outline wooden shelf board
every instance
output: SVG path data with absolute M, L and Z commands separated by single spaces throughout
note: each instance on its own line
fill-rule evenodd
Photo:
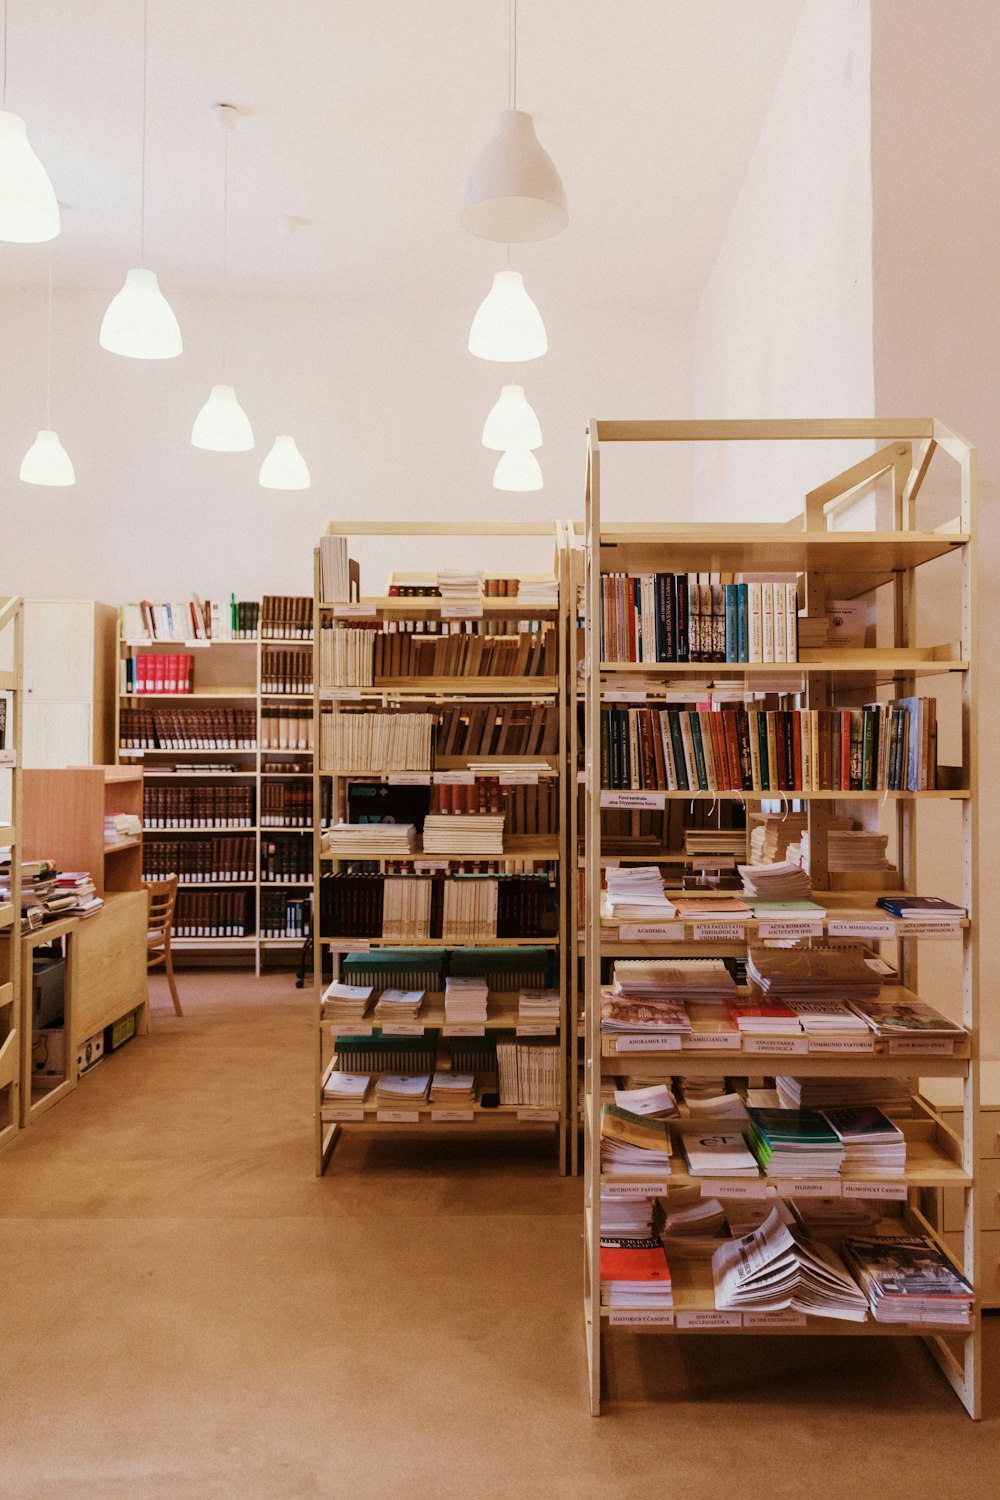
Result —
M 184 834 L 218 834 L 235 835 L 255 833 L 259 831 L 256 826 L 214 825 L 171 827 L 159 827 L 151 825 L 143 825 L 143 832 L 147 839 L 171 838 L 175 835 Z
M 227 773 L 213 773 L 209 768 L 191 773 L 179 773 L 167 768 L 153 766 L 145 769 L 143 773 L 146 779 L 153 778 L 167 778 L 180 784 L 197 783 L 207 778 L 211 784 L 220 783 L 235 780 L 257 780 L 256 771 L 242 771 Z
M 314 695 L 311 687 L 307 692 L 262 691 L 259 696 L 261 700 L 291 702 L 306 704 L 311 708 Z
M 663 564 L 673 571 L 737 571 L 759 566 L 772 572 L 819 571 L 829 575 L 858 573 L 880 578 L 917 566 L 966 546 L 969 535 L 956 532 L 794 532 L 783 526 L 723 524 L 676 528 L 646 523 L 606 523 L 601 526 L 600 546 L 610 552 L 608 570 L 622 570 L 613 550 L 649 547 L 663 548 Z
M 319 942 L 341 951 L 364 951 L 366 947 L 375 950 L 382 948 L 419 948 L 448 949 L 469 947 L 486 949 L 519 947 L 554 948 L 559 947 L 559 939 L 554 937 L 486 938 L 443 939 L 439 938 L 420 939 L 406 938 L 392 939 L 379 937 L 363 938 L 351 938 L 320 935 Z
M 286 880 L 267 879 L 262 877 L 259 882 L 261 887 L 287 889 L 296 889 L 311 890 L 313 884 L 312 879 L 297 881 L 292 879 Z
M 361 1105 L 348 1103 L 335 1105 L 325 1100 L 321 1105 L 321 1115 L 325 1123 L 333 1123 L 330 1113 L 348 1109 L 362 1110 L 365 1118 L 355 1124 L 376 1125 L 380 1128 L 420 1128 L 430 1125 L 471 1125 L 488 1123 L 492 1120 L 504 1120 L 509 1123 L 532 1128 L 549 1127 L 559 1124 L 558 1119 L 547 1120 L 534 1118 L 522 1120 L 518 1118 L 520 1111 L 536 1108 L 532 1106 L 500 1105 L 494 1108 L 487 1108 L 478 1103 L 473 1105 L 440 1103 L 430 1104 L 426 1102 L 412 1106 L 402 1104 L 386 1105 L 367 1100 Z M 470 1121 L 432 1120 L 433 1111 L 471 1110 L 474 1118 Z M 413 1121 L 379 1121 L 376 1116 L 379 1110 L 393 1110 L 418 1114 L 419 1118 Z M 558 1114 L 557 1106 L 551 1106 L 552 1114 Z
M 599 668 L 601 675 L 611 677 L 618 674 L 652 679 L 690 676 L 711 682 L 727 680 L 732 677 L 772 677 L 776 675 L 802 676 L 806 673 L 848 673 L 854 675 L 914 675 L 918 677 L 969 670 L 968 660 L 934 657 L 931 649 L 910 651 L 889 649 L 841 650 L 832 653 L 804 648 L 796 662 L 674 662 L 650 663 L 602 661 Z
M 438 616 L 442 610 L 482 611 L 483 618 L 509 617 L 532 619 L 558 615 L 559 604 L 537 605 L 518 596 L 483 596 L 461 598 L 382 596 L 364 596 L 359 601 L 332 603 L 323 601 L 318 606 L 321 611 L 334 613 L 338 610 L 353 610 L 357 604 L 374 606 L 375 617 L 386 616 L 393 618 L 425 618 Z M 475 618 L 475 615 L 452 615 L 448 618 Z M 350 624 L 353 618 L 344 614 L 343 621 Z M 363 620 L 366 616 L 354 616 Z
M 449 861 L 498 861 L 514 859 L 532 859 L 540 861 L 555 861 L 561 859 L 559 842 L 552 838 L 539 836 L 536 843 L 532 835 L 506 837 L 502 853 L 497 854 L 478 851 L 435 853 L 417 851 L 407 854 L 381 855 L 359 848 L 347 850 L 339 849 L 334 853 L 322 853 L 321 860 L 396 860 L 415 861 L 445 859 Z
M 558 679 L 553 676 L 525 677 L 411 677 L 387 679 L 372 685 L 361 687 L 323 687 L 320 691 L 321 702 L 341 701 L 348 703 L 358 700 L 341 696 L 357 693 L 362 700 L 386 694 L 395 697 L 461 698 L 486 695 L 497 699 L 543 697 L 552 697 L 558 691 Z
M 800 789 L 780 791 L 742 790 L 676 790 L 646 789 L 669 800 L 716 800 L 761 801 L 796 800 L 807 801 L 830 800 L 920 800 L 941 799 L 960 800 L 970 798 L 969 789 L 949 789 L 920 791 L 870 790 L 822 790 L 804 791 Z M 626 791 L 631 789 L 605 788 L 599 791 Z M 657 809 L 633 809 L 624 810 L 639 811 L 654 811 Z M 606 808 L 603 811 L 614 811 L 622 809 Z
M 308 940 L 308 936 L 304 935 L 300 937 L 276 936 L 272 937 L 261 935 L 257 938 L 261 946 L 284 946 L 302 948 Z
M 256 701 L 257 694 L 253 688 L 247 689 L 229 687 L 216 689 L 196 689 L 189 692 L 124 693 L 120 695 L 122 702 L 131 705 L 139 704 L 146 701 L 177 701 L 230 699 Z
M 126 649 L 163 649 L 173 652 L 178 647 L 205 649 L 215 647 L 251 647 L 257 645 L 257 636 L 250 638 L 237 639 L 225 638 L 196 639 L 188 638 L 162 639 L 134 638 L 122 639 L 119 644 Z
M 189 881 L 181 879 L 178 883 L 178 890 L 248 889 L 255 889 L 257 882 L 252 880 L 229 881 L 225 880 Z
M 131 837 L 109 844 L 104 844 L 104 851 L 105 855 L 111 855 L 116 854 L 124 850 L 140 847 L 142 840 L 138 837 Z
M 482 1023 L 446 1021 L 443 994 L 433 991 L 426 993 L 419 1021 L 427 1030 L 439 1030 L 445 1026 L 483 1025 L 487 1031 L 506 1030 L 515 1030 L 518 1023 L 518 1008 L 515 996 L 491 993 L 488 999 L 488 1018 Z M 367 1014 L 362 1023 L 353 1024 L 334 1022 L 327 1017 L 322 1018 L 322 1027 L 332 1033 L 341 1032 L 346 1035 L 358 1035 L 357 1025 L 378 1027 L 381 1023 L 371 1014 Z M 534 1033 L 544 1040 L 546 1035 L 554 1041 L 558 1032 L 558 1022 L 555 1034 Z
M 258 746 L 251 747 L 185 748 L 147 747 L 132 749 L 125 747 L 119 748 L 119 755 L 138 760 L 148 755 L 166 755 L 185 758 L 192 757 L 213 756 L 256 755 Z
M 0 691 L 16 691 L 18 686 L 18 678 L 17 673 L 8 670 L 0 671 Z
M 312 647 L 314 640 L 312 633 L 302 636 L 283 637 L 264 635 L 260 637 L 261 646 L 289 646 Z
M 4 929 L 12 925 L 14 920 L 14 908 L 13 903 L 8 902 L 0 904 L 0 930 Z
M 220 937 L 216 936 L 188 937 L 171 937 L 171 948 L 179 950 L 198 948 L 207 945 L 216 945 L 222 947 L 253 947 L 257 941 L 256 935 L 250 935 L 241 937 Z
M 15 992 L 13 983 L 9 981 L 0 984 L 0 1007 L 5 1007 L 13 1003 L 15 998 Z

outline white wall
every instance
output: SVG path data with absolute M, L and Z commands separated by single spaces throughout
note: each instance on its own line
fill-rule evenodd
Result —
M 694 358 L 695 413 L 702 418 L 868 416 L 873 410 L 871 331 L 870 48 L 868 0 L 807 0 L 782 74 L 725 237 L 697 312 Z M 855 460 L 861 448 L 788 445 L 705 452 L 698 465 L 698 493 L 704 514 L 781 519 L 799 508 L 803 492 Z
M 329 518 L 555 518 L 582 513 L 586 420 L 598 416 L 686 414 L 689 409 L 689 333 L 634 313 L 545 307 L 551 353 L 529 366 L 499 366 L 472 359 L 465 347 L 472 307 L 431 304 L 351 306 L 320 301 L 234 300 L 230 313 L 231 380 L 254 425 L 258 449 L 242 456 L 204 453 L 189 446 L 191 424 L 218 373 L 221 338 L 217 300 L 173 296 L 186 341 L 184 356 L 161 364 L 126 360 L 101 351 L 96 340 L 105 300 L 90 293 L 59 292 L 55 304 L 52 420 L 76 466 L 77 486 L 62 490 L 27 487 L 16 478 L 21 457 L 44 420 L 44 300 L 39 292 L 0 293 L 0 322 L 8 380 L 0 415 L 0 592 L 122 600 L 200 595 L 310 592 L 314 541 Z M 543 425 L 545 489 L 531 495 L 502 495 L 490 486 L 496 458 L 479 445 L 483 420 L 504 381 L 522 381 Z M 296 493 L 265 492 L 257 484 L 258 465 L 277 431 L 292 431 L 312 471 L 313 489 Z M 658 514 L 665 488 L 663 455 L 634 455 L 620 502 L 639 513 Z M 433 566 L 441 551 L 393 553 L 369 547 L 372 591 L 380 591 L 387 566 Z M 496 567 L 517 561 L 491 543 L 490 561 Z M 535 566 L 548 567 L 548 548 Z

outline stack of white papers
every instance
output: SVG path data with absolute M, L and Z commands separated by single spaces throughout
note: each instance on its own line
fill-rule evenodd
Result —
M 322 998 L 322 1009 L 324 1018 L 342 1024 L 352 1024 L 360 1022 L 365 1015 L 374 992 L 372 986 L 358 986 L 334 982 L 324 992 Z
M 445 1022 L 452 1023 L 481 1024 L 487 1020 L 488 996 L 488 982 L 483 976 L 460 975 L 447 977 L 445 981 Z
M 757 1163 L 742 1134 L 736 1131 L 730 1133 L 706 1132 L 696 1125 L 681 1127 L 681 1142 L 690 1175 L 702 1177 L 756 1177 L 760 1175 Z
M 471 1105 L 475 1104 L 475 1082 L 473 1074 L 459 1074 L 448 1072 L 436 1072 L 431 1080 L 430 1103 L 454 1106 Z
M 558 1024 L 560 1014 L 561 996 L 559 990 L 520 990 L 518 1000 L 518 1025 L 535 1025 L 548 1029 Z
M 631 1197 L 620 1197 L 602 1189 L 600 1198 L 601 1234 L 611 1236 L 648 1237 L 652 1232 L 655 1200 L 651 1196 Z
M 663 877 L 658 866 L 622 866 L 608 868 L 606 872 L 606 893 L 603 905 L 608 917 L 614 921 L 656 922 L 669 920 L 675 916 L 675 908 L 665 895 Z
M 737 865 L 745 892 L 760 899 L 771 901 L 784 901 L 802 897 L 807 898 L 811 892 L 811 876 L 797 863 L 787 860 L 780 863 L 756 865 Z
M 793 1233 L 776 1206 L 759 1229 L 736 1240 L 724 1241 L 711 1258 L 717 1308 L 740 1310 L 793 1310 L 801 1313 L 860 1322 L 866 1319 L 869 1303 L 835 1252 L 830 1248 Z
M 480 599 L 483 591 L 482 573 L 458 569 L 445 569 L 437 571 L 437 585 L 442 601 L 473 598 Z
M 392 989 L 383 990 L 376 1004 L 374 1014 L 375 1019 L 381 1022 L 415 1022 L 419 1017 L 425 992 L 421 990 L 408 991 Z
M 669 1086 L 665 1082 L 648 1086 L 633 1088 L 613 1089 L 614 1104 L 636 1115 L 664 1118 L 676 1116 L 678 1112 L 677 1104 Z
M 328 1076 L 323 1088 L 323 1100 L 329 1102 L 346 1102 L 359 1104 L 363 1102 L 368 1091 L 371 1079 L 369 1074 L 358 1074 L 333 1071 Z
M 337 823 L 328 833 L 324 840 L 324 851 L 336 855 L 341 851 L 357 857 L 369 856 L 373 859 L 406 857 L 418 849 L 418 839 L 415 824 L 377 823 Z
M 426 1101 L 430 1082 L 430 1074 L 408 1075 L 384 1073 L 380 1076 L 376 1085 L 376 1103 L 381 1106 L 417 1106 Z
M 448 814 L 428 814 L 425 819 L 423 833 L 423 852 L 428 855 L 463 855 L 490 857 L 503 855 L 504 814 L 474 814 L 452 813 Z
M 798 1018 L 802 1030 L 807 1034 L 850 1033 L 866 1033 L 868 1029 L 866 1022 L 843 1001 L 831 1000 L 794 1000 L 785 1002 Z
M 735 997 L 738 988 L 723 959 L 637 959 L 616 961 L 613 970 L 613 985 L 615 993 L 623 997 L 648 1000 L 665 999 L 713 1003 Z

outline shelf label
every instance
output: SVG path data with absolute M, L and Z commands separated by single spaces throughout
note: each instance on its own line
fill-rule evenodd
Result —
M 558 1029 L 555 1023 L 540 1023 L 521 1023 L 516 1026 L 516 1036 L 557 1036 Z
M 431 1121 L 441 1123 L 466 1123 L 473 1122 L 475 1118 L 475 1113 L 473 1109 L 453 1109 L 441 1108 L 431 1110 Z
M 370 952 L 371 944 L 369 940 L 329 939 L 327 941 L 332 950 L 343 952 Z
M 212 644 L 210 640 L 198 638 L 200 639 L 184 640 L 184 646 L 189 649 L 207 648 Z
M 578 784 L 585 784 L 587 780 L 587 772 L 583 770 L 579 770 L 577 773 L 577 780 Z
M 789 1309 L 771 1309 L 773 1310 L 747 1311 L 743 1313 L 743 1327 L 749 1329 L 762 1329 L 770 1327 L 803 1327 L 807 1324 L 805 1315 Z
M 330 1032 L 333 1037 L 348 1036 L 369 1037 L 373 1035 L 373 1028 L 371 1024 L 335 1024 L 330 1026 Z
M 0 748 L 0 766 L 7 767 L 12 767 L 16 765 L 16 752 L 13 748 L 7 749 Z
M 907 1183 L 902 1180 L 889 1182 L 857 1181 L 843 1180 L 842 1185 L 842 1197 L 847 1198 L 869 1198 L 887 1201 L 906 1201 L 908 1194 Z
M 837 1198 L 841 1196 L 841 1182 L 839 1178 L 828 1179 L 786 1179 L 776 1180 L 774 1185 L 777 1195 L 784 1198 Z
M 813 1035 L 809 1037 L 809 1053 L 844 1054 L 854 1054 L 873 1053 L 875 1040 L 874 1035 L 862 1036 L 846 1036 L 842 1037 Z
M 498 774 L 499 786 L 530 785 L 537 785 L 539 781 L 539 773 L 535 771 L 519 771 Z
M 441 620 L 450 619 L 479 619 L 483 617 L 484 611 L 482 606 L 468 605 L 442 605 L 439 612 Z
M 324 1122 L 333 1123 L 362 1123 L 364 1119 L 364 1109 L 336 1108 L 322 1107 L 322 1118 Z
M 447 858 L 434 859 L 414 858 L 413 863 L 415 873 L 431 873 L 448 870 L 450 866 Z
M 665 806 L 665 793 L 650 791 L 620 791 L 602 790 L 600 798 L 601 808 L 611 808 L 663 810 Z
M 619 940 L 624 942 L 637 941 L 662 942 L 683 941 L 685 930 L 683 921 L 656 924 L 621 924 L 619 928 Z
M 890 920 L 849 920 L 829 918 L 827 925 L 828 935 L 864 939 L 875 939 L 890 938 L 896 936 L 896 923 Z
M 382 1036 L 424 1036 L 425 1028 L 423 1022 L 388 1022 L 381 1025 Z
M 726 1198 L 743 1201 L 754 1201 L 765 1200 L 775 1195 L 767 1182 L 761 1178 L 727 1178 L 704 1177 L 700 1179 L 702 1198 Z
M 742 1314 L 738 1312 L 705 1309 L 693 1311 L 677 1311 L 676 1316 L 676 1326 L 680 1329 L 705 1329 L 736 1328 L 742 1326 Z
M 951 1056 L 954 1051 L 954 1038 L 890 1038 L 889 1043 L 889 1054 L 897 1056 L 913 1056 L 930 1055 Z
M 442 1036 L 447 1037 L 484 1037 L 486 1032 L 485 1026 L 481 1025 L 458 1023 L 445 1023 L 442 1028 Z
M 374 618 L 376 614 L 376 604 L 355 602 L 335 605 L 333 612 L 334 619 Z
M 468 770 L 454 770 L 450 771 L 438 771 L 434 773 L 433 779 L 436 784 L 443 785 L 474 785 L 476 780 L 475 773 Z
M 782 1037 L 743 1035 L 743 1051 L 748 1054 L 769 1055 L 795 1055 L 807 1053 L 809 1049 L 809 1038 L 803 1035 Z
M 685 1050 L 708 1051 L 740 1051 L 742 1039 L 738 1032 L 694 1032 L 683 1037 L 682 1046 Z
M 823 924 L 821 920 L 800 920 L 789 919 L 777 921 L 760 921 L 758 925 L 758 934 L 761 939 L 796 939 L 822 936 Z
M 645 703 L 647 699 L 647 693 L 645 689 L 638 689 L 623 688 L 619 689 L 604 689 L 601 694 L 602 700 L 619 703 Z
M 742 922 L 712 920 L 692 922 L 692 940 L 696 942 L 743 942 L 746 938 L 746 925 Z
M 557 1123 L 559 1119 L 559 1110 L 554 1108 L 522 1107 L 517 1109 L 517 1120 L 527 1122 Z
M 360 688 L 336 687 L 322 690 L 322 699 L 336 701 L 360 701 L 362 696 Z
M 138 758 L 142 758 L 144 751 L 141 749 L 127 748 L 121 747 L 118 752 L 120 757 Z
M 432 779 L 431 772 L 396 772 L 387 774 L 387 785 L 430 785 Z
M 608 1309 L 608 1321 L 611 1326 L 674 1326 L 675 1315 L 672 1309 L 641 1310 L 615 1307 Z
M 915 919 L 900 919 L 895 923 L 896 933 L 900 936 L 918 936 L 931 939 L 955 939 L 961 937 L 961 929 L 958 919 L 946 922 Z
M 376 1111 L 377 1121 L 381 1123 L 418 1123 L 420 1118 L 419 1111 L 414 1111 L 390 1109 L 380 1109 Z
M 615 1052 L 670 1051 L 679 1050 L 682 1044 L 680 1035 L 675 1033 L 651 1035 L 615 1035 Z
M 664 1181 L 653 1181 L 638 1183 L 623 1183 L 609 1182 L 602 1179 L 600 1189 L 601 1198 L 634 1199 L 666 1195 L 668 1191 L 668 1184 Z

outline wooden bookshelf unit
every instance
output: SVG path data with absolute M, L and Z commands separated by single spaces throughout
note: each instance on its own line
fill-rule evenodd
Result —
M 23 626 L 21 598 L 0 598 L 0 701 L 4 718 L 4 732 L 0 739 L 0 845 L 10 851 L 9 900 L 0 899 L 0 1149 L 10 1144 L 19 1130 L 23 1081 L 21 1058 L 24 1024 L 21 1001 L 20 888 L 20 863 L 22 856 L 22 721 L 23 691 Z
M 980 1416 L 980 1298 L 968 1327 L 804 1316 L 774 1321 L 717 1307 L 709 1254 L 670 1261 L 673 1308 L 601 1304 L 601 1199 L 658 1198 L 682 1187 L 709 1196 L 801 1201 L 827 1186 L 761 1176 L 741 1194 L 723 1180 L 690 1175 L 677 1139 L 662 1180 L 601 1168 L 601 1105 L 614 1081 L 739 1080 L 767 1089 L 776 1079 L 925 1079 L 924 1097 L 948 1102 L 946 1118 L 916 1097 L 900 1127 L 908 1142 L 904 1175 L 893 1182 L 870 1168 L 843 1181 L 843 1196 L 868 1201 L 876 1233 L 925 1235 L 980 1291 L 982 1135 L 979 1125 L 978 1035 L 979 1015 L 975 567 L 976 451 L 938 420 L 866 421 L 600 421 L 589 424 L 585 527 L 584 641 L 570 651 L 583 665 L 582 813 L 568 820 L 582 838 L 583 902 L 571 908 L 574 951 L 584 954 L 585 1070 L 582 1101 L 586 1174 L 585 1311 L 591 1412 L 602 1410 L 605 1341 L 649 1333 L 685 1336 L 708 1332 L 922 1337 L 971 1417 Z M 909 1003 L 921 994 L 917 956 L 936 968 L 925 998 L 963 1028 L 955 1040 L 863 1038 L 747 1033 L 693 1016 L 694 1032 L 672 1040 L 602 1030 L 602 995 L 616 958 L 725 958 L 734 974 L 753 946 L 776 942 L 804 948 L 849 942 L 891 969 L 881 997 Z M 602 515 L 602 462 L 618 444 L 841 442 L 876 450 L 806 495 L 800 511 L 782 523 L 619 523 Z M 603 889 L 607 865 L 659 865 L 668 898 L 683 896 L 673 808 L 702 807 L 747 809 L 747 841 L 756 816 L 796 812 L 807 835 L 814 911 L 796 921 L 792 912 L 719 923 L 661 919 L 639 929 L 609 917 Z M 645 650 L 635 632 L 654 623 L 657 654 L 675 626 L 658 607 L 631 620 L 614 612 L 616 580 L 696 579 L 701 600 L 706 578 L 762 579 L 773 573 L 794 577 L 796 640 L 825 628 L 831 601 L 862 601 L 868 626 L 864 646 L 813 645 L 766 662 L 727 659 L 622 661 Z M 892 872 L 855 882 L 830 867 L 834 814 L 888 840 Z M 875 903 L 886 886 L 905 895 L 948 895 L 969 914 L 943 934 L 915 921 L 888 922 Z M 665 736 L 662 765 L 636 759 L 630 736 L 646 714 L 681 704 L 695 751 L 687 762 Z M 951 893 L 934 888 L 943 875 L 928 857 L 917 870 L 918 843 L 937 837 L 942 821 L 961 858 Z M 857 723 L 857 759 L 825 759 L 807 736 L 835 730 L 845 735 Z M 724 711 L 737 702 L 762 745 L 726 749 Z M 953 519 L 925 526 L 930 499 L 921 489 L 934 456 L 935 505 L 942 505 L 942 484 L 954 498 Z M 932 730 L 937 700 L 945 707 L 942 739 L 956 765 L 935 765 Z M 790 736 L 776 760 L 768 760 L 769 710 Z M 739 1119 L 690 1114 L 710 1133 L 740 1131 Z M 920 605 L 933 624 L 939 644 L 923 645 L 917 635 Z M 896 727 L 915 758 L 890 760 Z M 886 778 L 868 785 L 867 745 Z M 863 727 L 882 723 L 885 741 L 862 742 Z M 802 764 L 791 756 L 793 738 L 802 732 Z M 617 809 L 614 837 L 606 831 L 608 809 Z M 947 558 L 947 591 L 943 605 L 940 567 Z M 834 1177 L 827 1191 L 839 1199 L 843 1180 Z

